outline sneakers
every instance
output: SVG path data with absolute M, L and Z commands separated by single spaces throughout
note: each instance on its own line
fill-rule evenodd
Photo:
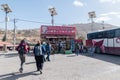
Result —
M 42 74 L 42 71 L 40 69 L 40 74 Z
M 20 68 L 19 71 L 21 74 L 23 72 L 23 68 Z
M 40 69 L 35 70 L 38 71 L 40 71 Z

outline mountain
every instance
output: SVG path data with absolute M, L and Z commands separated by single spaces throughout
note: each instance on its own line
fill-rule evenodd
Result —
M 96 23 L 90 24 L 92 23 L 89 23 L 85 24 L 75 24 L 65 25 L 68 26 L 75 26 L 76 28 L 76 36 L 77 38 L 81 38 L 82 36 L 83 39 L 87 39 L 87 35 L 86 37 L 87 33 L 88 33 L 92 31 L 105 30 L 114 28 L 118 28 L 117 27 L 109 24 L 104 24 L 104 25 L 100 23 Z M 16 43 L 17 43 L 21 42 L 19 41 L 25 38 L 32 43 L 35 42 L 35 41 L 40 39 L 40 29 L 38 29 L 40 28 L 36 29 L 22 30 L 16 30 Z M 9 42 L 13 42 L 13 36 L 14 34 L 12 30 L 8 30 L 7 35 L 7 41 Z M 0 37 L 1 41 L 4 35 L 4 31 L 2 30 L 0 30 Z M 91 27 L 92 26 L 94 27 Z
M 40 29 L 31 29 L 27 30 L 16 30 L 16 43 L 19 43 L 22 39 L 26 38 L 26 40 L 32 43 L 35 42 L 35 41 L 40 39 Z M 7 42 L 9 42 L 13 43 L 13 39 L 14 33 L 12 30 L 8 30 L 7 33 Z M 0 30 L 0 38 L 1 42 L 5 33 L 4 31 Z
M 116 26 L 115 26 L 108 24 L 94 23 L 88 23 L 86 24 L 72 24 L 69 26 L 75 26 L 76 28 L 76 37 L 78 38 L 82 36 L 83 37 L 85 38 L 83 39 L 87 39 L 87 33 L 101 30 L 106 30 L 115 28 L 119 28 Z

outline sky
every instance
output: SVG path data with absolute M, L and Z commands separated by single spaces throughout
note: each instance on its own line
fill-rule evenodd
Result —
M 0 5 L 3 4 L 8 4 L 10 8 L 12 11 L 13 12 L 9 13 L 8 14 L 9 19 L 7 27 L 8 29 L 12 29 L 14 28 L 14 24 L 13 20 L 16 19 L 16 24 L 17 29 L 29 29 L 40 28 L 41 25 L 51 25 L 51 17 L 50 13 L 48 9 L 51 7 L 55 7 L 57 13 L 58 14 L 54 16 L 54 24 L 57 25 L 64 25 L 80 23 L 86 24 L 84 23 L 89 23 L 91 22 L 88 15 L 89 12 L 95 11 L 96 16 L 97 17 L 93 19 L 94 21 L 102 24 L 103 20 L 105 24 L 110 24 L 116 26 L 120 26 L 120 0 L 0 0 Z M 5 12 L 3 11 L 1 5 L 0 8 L 0 28 L 4 29 L 5 27 Z

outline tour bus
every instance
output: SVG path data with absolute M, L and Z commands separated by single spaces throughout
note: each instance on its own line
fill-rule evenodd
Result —
M 107 30 L 100 31 L 89 33 L 87 35 L 88 40 L 86 40 L 87 45 L 91 45 L 91 43 L 93 47 L 94 46 L 96 54 L 97 53 L 104 53 L 113 54 L 120 55 L 120 28 L 115 29 Z

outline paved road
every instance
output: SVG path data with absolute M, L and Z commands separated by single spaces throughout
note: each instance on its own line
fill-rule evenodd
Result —
M 19 59 L 18 55 L 15 53 L 9 53 L 1 54 L 0 52 L 0 80 L 120 80 L 120 56 L 107 55 L 95 54 L 94 56 L 82 55 L 77 56 L 73 54 L 67 55 L 58 54 L 54 55 L 51 56 L 51 62 L 45 62 L 44 66 L 43 73 L 41 76 L 38 71 L 37 73 L 36 70 L 36 69 L 34 57 L 31 55 L 27 55 L 26 58 L 26 62 L 24 66 L 24 71 L 22 74 L 18 72 L 20 62 Z

